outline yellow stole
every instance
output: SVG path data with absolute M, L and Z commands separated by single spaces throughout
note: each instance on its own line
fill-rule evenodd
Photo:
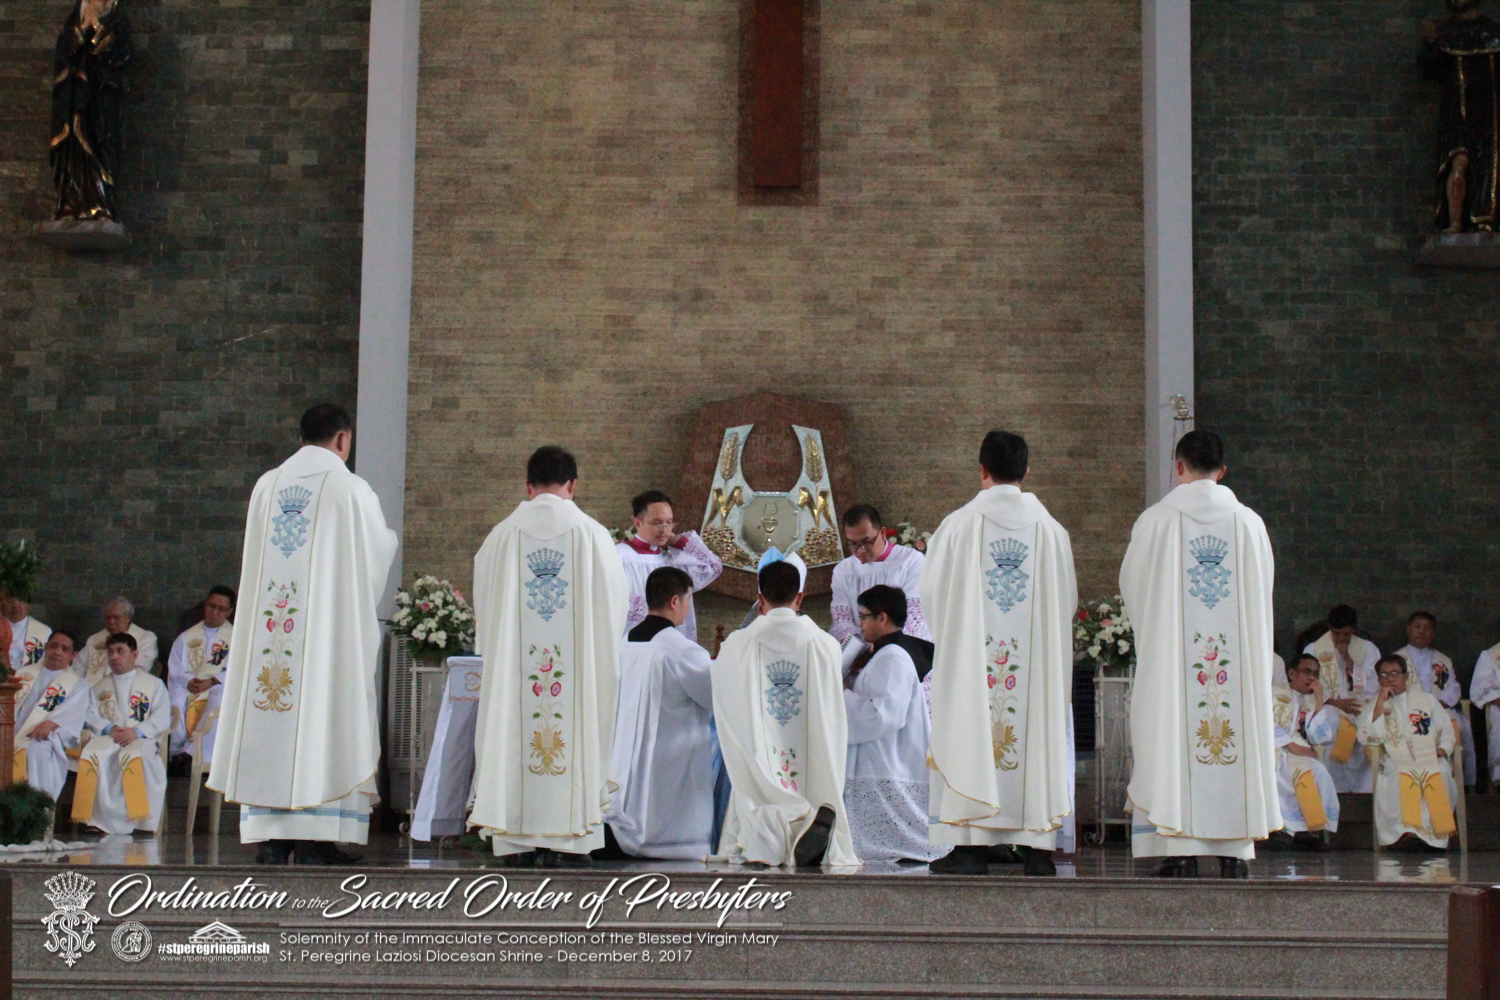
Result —
M 1331 631 L 1323 634 L 1312 646 L 1319 661 L 1321 680 L 1328 697 L 1363 697 L 1364 692 L 1350 684 L 1339 662 Z M 1357 731 L 1354 716 L 1339 710 L 1340 721 L 1337 733 L 1329 755 L 1341 763 L 1348 763 L 1356 747 Z M 1354 681 L 1358 682 L 1362 676 L 1360 668 L 1366 654 L 1367 642 L 1358 636 L 1351 636 L 1348 652 L 1353 668 Z
M 1293 790 L 1309 830 L 1318 832 L 1327 826 L 1327 817 L 1314 775 L 1305 757 L 1287 752 L 1283 747 L 1280 754 L 1290 767 Z M 1294 745 L 1309 746 L 1301 735 L 1297 720 L 1300 708 L 1296 694 L 1289 686 L 1275 685 L 1273 689 L 1273 709 L 1275 724 L 1292 734 Z

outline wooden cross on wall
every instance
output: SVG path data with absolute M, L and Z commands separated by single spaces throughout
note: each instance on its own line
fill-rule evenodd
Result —
M 741 204 L 780 205 L 816 204 L 818 183 L 818 79 L 819 0 L 741 0 L 739 119 L 739 195 Z

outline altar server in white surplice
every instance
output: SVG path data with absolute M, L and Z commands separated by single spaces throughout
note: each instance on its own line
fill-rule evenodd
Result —
M 1470 686 L 1471 703 L 1484 710 L 1488 735 L 1487 759 L 1492 782 L 1500 785 L 1500 643 L 1481 652 L 1477 660 Z
M 1222 441 L 1210 432 L 1195 430 L 1183 436 L 1176 448 L 1177 487 L 1136 521 L 1119 580 L 1137 643 L 1137 671 L 1132 694 L 1131 727 L 1134 761 L 1128 792 L 1134 857 L 1163 857 L 1159 876 L 1195 876 L 1200 856 L 1219 856 L 1222 877 L 1247 878 L 1255 842 L 1283 826 L 1277 790 L 1272 691 L 1274 561 L 1263 520 L 1217 481 L 1225 474 Z
M 1071 813 L 1072 741 L 1068 734 L 1072 670 L 1072 618 L 1078 604 L 1070 537 L 1035 496 L 1019 488 L 1028 471 L 1029 449 L 1021 436 L 993 429 L 980 448 L 980 494 L 945 519 L 931 538 L 921 587 L 936 648 L 930 684 L 932 718 L 930 838 L 933 845 L 953 845 L 953 850 L 931 864 L 932 871 L 983 875 L 988 845 L 1007 844 L 1025 847 L 1027 875 L 1055 875 L 1052 853 L 1062 824 Z
M 932 846 L 928 839 L 929 790 L 927 752 L 931 737 L 927 703 L 921 683 L 931 670 L 932 643 L 902 633 L 909 601 L 899 588 L 876 585 L 857 598 L 862 641 L 851 643 L 844 652 L 844 695 L 849 737 L 844 799 L 856 854 L 865 862 L 930 861 L 946 852 L 946 848 Z
M 75 640 L 70 632 L 59 630 L 49 634 L 42 661 L 37 666 L 32 685 L 18 701 L 14 742 L 13 781 L 24 781 L 57 799 L 70 769 L 65 746 L 77 743 L 90 703 L 90 692 L 83 680 L 69 668 L 75 651 Z
M 872 506 L 861 504 L 847 508 L 842 519 L 843 533 L 852 554 L 835 565 L 832 578 L 832 635 L 845 647 L 861 636 L 857 616 L 857 596 L 873 586 L 884 585 L 900 589 L 906 594 L 909 604 L 904 632 L 927 641 L 932 638 L 924 616 L 920 593 L 920 580 L 925 558 L 923 553 L 912 547 L 897 544 L 886 534 L 879 511 Z
M 317 404 L 301 420 L 302 449 L 258 480 L 248 510 L 239 592 L 246 604 L 241 606 L 239 640 L 230 645 L 209 786 L 241 805 L 241 842 L 261 844 L 258 862 L 351 863 L 357 858 L 338 849 L 334 842 L 367 843 L 370 810 L 378 798 L 374 780 L 380 752 L 378 666 L 380 631 L 376 610 L 399 539 L 387 526 L 374 490 L 345 466 L 353 444 L 353 424 L 345 411 L 333 404 Z
M 626 630 L 633 629 L 646 618 L 648 611 L 645 589 L 646 579 L 654 569 L 670 566 L 686 572 L 693 582 L 694 591 L 701 590 L 719 577 L 723 570 L 722 559 L 708 548 L 696 531 L 676 533 L 672 502 L 665 493 L 652 490 L 638 495 L 632 501 L 634 536 L 616 546 L 627 577 L 630 595 Z M 687 618 L 678 628 L 685 637 L 696 643 L 698 637 L 695 611 L 690 604 Z
M 136 640 L 138 652 L 137 664 L 148 672 L 153 670 L 159 653 L 158 638 L 155 633 L 145 629 L 134 622 L 135 608 L 129 599 L 121 595 L 111 599 L 102 609 L 104 627 L 92 635 L 76 653 L 73 668 L 91 687 L 108 672 L 106 641 L 113 634 L 128 633 Z
M 111 834 L 128 834 L 137 830 L 156 831 L 166 792 L 166 770 L 157 746 L 157 737 L 170 729 L 171 707 L 165 683 L 137 665 L 136 641 L 128 632 L 110 636 L 105 644 L 108 672 L 91 686 L 86 722 L 90 731 L 98 734 L 82 748 L 75 787 L 72 819 Z
M 9 648 L 10 669 L 23 686 L 16 696 L 17 704 L 24 697 L 29 683 L 37 674 L 51 630 L 48 626 L 31 616 L 29 602 L 0 591 L 0 610 L 11 628 L 11 642 Z
M 1372 790 L 1372 777 L 1367 756 L 1356 744 L 1358 720 L 1361 711 L 1376 695 L 1378 687 L 1374 667 L 1381 653 L 1375 644 L 1354 634 L 1357 628 L 1357 611 L 1350 606 L 1341 604 L 1331 609 L 1327 617 L 1328 631 L 1304 648 L 1303 652 L 1316 656 L 1320 662 L 1321 678 L 1329 702 L 1340 713 L 1340 721 L 1334 742 L 1319 751 L 1339 792 L 1368 793 Z
M 711 658 L 704 648 L 682 634 L 677 628 L 690 614 L 694 580 L 685 572 L 672 566 L 653 570 L 644 586 L 650 614 L 630 631 L 621 649 L 621 665 L 613 753 L 613 777 L 618 787 L 604 816 L 622 850 L 633 857 L 700 861 L 711 853 L 715 777 Z
M 1337 832 L 1340 809 L 1336 790 L 1327 769 L 1319 759 L 1314 748 L 1331 742 L 1336 732 L 1339 717 L 1335 708 L 1327 705 L 1320 679 L 1320 668 L 1317 658 L 1305 653 L 1293 665 L 1286 684 L 1273 685 L 1275 736 L 1277 751 L 1277 784 L 1282 817 L 1294 848 L 1325 852 L 1330 848 L 1318 833 L 1323 830 Z
M 760 616 L 725 640 L 712 667 L 714 710 L 724 762 L 732 787 L 717 854 L 735 862 L 773 866 L 858 865 L 844 805 L 848 729 L 842 692 L 842 657 L 837 641 L 800 613 L 803 578 L 796 566 L 784 560 L 768 563 L 758 574 Z
M 1433 648 L 1437 625 L 1435 616 L 1425 611 L 1418 611 L 1409 617 L 1407 628 L 1408 644 L 1395 652 L 1408 663 L 1413 684 L 1434 697 L 1446 708 L 1460 739 L 1465 785 L 1475 785 L 1477 771 L 1474 740 L 1470 721 L 1457 710 L 1463 693 L 1451 658 Z
M 233 626 L 228 620 L 234 609 L 235 591 L 225 586 L 216 586 L 208 594 L 203 604 L 204 619 L 177 636 L 168 657 L 168 687 L 173 705 L 179 710 L 180 720 L 171 740 L 171 753 L 194 751 L 190 737 L 202 726 L 204 761 L 211 762 L 217 723 L 204 721 L 220 706 Z
M 1360 720 L 1360 741 L 1383 750 L 1380 772 L 1375 782 L 1374 809 L 1377 838 L 1383 846 L 1395 846 L 1399 849 L 1423 850 L 1422 844 L 1442 850 L 1456 830 L 1452 805 L 1458 795 L 1451 760 L 1457 745 L 1456 732 L 1444 707 L 1434 696 L 1409 685 L 1405 659 L 1393 654 L 1381 657 L 1376 667 L 1381 689 L 1375 700 L 1363 710 Z
M 608 531 L 574 504 L 578 472 L 574 457 L 560 447 L 544 446 L 532 454 L 527 467 L 527 500 L 491 531 L 475 558 L 476 652 L 486 658 L 476 730 L 475 798 L 469 822 L 510 865 L 589 866 L 589 852 L 604 847 L 603 811 L 614 791 L 610 774 L 619 664 L 629 594 L 625 573 Z

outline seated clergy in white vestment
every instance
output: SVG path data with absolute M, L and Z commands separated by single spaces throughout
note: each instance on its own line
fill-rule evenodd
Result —
M 646 578 L 657 568 L 672 566 L 688 574 L 692 581 L 694 591 L 702 590 L 720 576 L 723 570 L 722 559 L 709 549 L 696 531 L 676 533 L 672 503 L 667 494 L 654 490 L 639 494 L 632 501 L 634 536 L 615 545 L 626 573 L 630 593 L 626 630 L 633 629 L 645 619 L 649 610 L 645 590 Z M 684 636 L 696 643 L 698 637 L 695 611 L 690 604 L 686 620 L 677 627 Z
M 1316 657 L 1304 653 L 1293 665 L 1286 684 L 1273 684 L 1273 706 L 1277 752 L 1277 782 L 1282 818 L 1295 848 L 1325 852 L 1329 847 L 1319 834 L 1324 830 L 1337 832 L 1340 809 L 1337 792 L 1325 765 L 1318 759 L 1315 747 L 1330 743 L 1337 731 L 1338 715 L 1335 709 L 1327 705 L 1320 679 L 1320 666 Z
M 1279 654 L 1273 654 L 1272 679 L 1274 685 L 1284 685 L 1288 684 L 1288 674 L 1285 662 Z
M 1026 875 L 1056 875 L 1052 856 L 1062 824 L 1072 813 L 1073 745 L 1068 726 L 1072 685 L 1072 618 L 1078 603 L 1070 537 L 1035 495 L 1020 488 L 1029 468 L 1029 447 L 1020 435 L 993 429 L 982 442 L 979 457 L 981 491 L 968 504 L 946 517 L 931 540 L 921 582 L 936 648 L 930 685 L 932 718 L 930 841 L 954 849 L 929 865 L 935 873 L 984 874 L 991 844 L 1024 848 Z
M 1465 785 L 1472 786 L 1476 783 L 1477 767 L 1472 727 L 1467 717 L 1457 710 L 1463 693 L 1452 659 L 1433 648 L 1437 624 L 1435 616 L 1425 611 L 1419 611 L 1410 616 L 1407 625 L 1408 644 L 1395 652 L 1407 662 L 1416 686 L 1436 698 L 1447 710 L 1456 728 L 1460 741 Z
M 886 534 L 879 511 L 872 506 L 861 504 L 847 508 L 842 519 L 844 536 L 852 554 L 836 564 L 832 577 L 832 636 L 844 646 L 861 635 L 857 618 L 857 599 L 859 594 L 876 585 L 885 585 L 901 589 L 907 596 L 909 606 L 904 632 L 926 640 L 932 639 L 923 613 L 920 591 L 920 580 L 925 558 L 923 553 L 912 547 L 897 544 Z
M 930 673 L 933 643 L 902 633 L 908 606 L 906 595 L 899 589 L 878 584 L 859 595 L 858 613 L 863 641 L 851 642 L 844 654 L 844 699 L 848 720 L 848 752 L 845 775 L 844 801 L 855 850 L 862 862 L 930 861 L 946 852 L 945 847 L 932 847 L 928 835 L 929 784 L 927 763 L 930 729 L 928 706 L 921 682 Z
M 11 628 L 11 642 L 9 648 L 9 662 L 12 673 L 23 685 L 16 695 L 17 703 L 24 697 L 28 686 L 37 673 L 51 629 L 30 615 L 30 602 L 0 591 L 0 612 Z
M 1500 644 L 1480 652 L 1470 684 L 1470 696 L 1472 704 L 1484 710 L 1488 735 L 1487 761 L 1492 782 L 1500 786 Z
M 205 721 L 220 706 L 233 626 L 228 620 L 234 609 L 235 592 L 227 586 L 216 586 L 208 593 L 203 606 L 204 618 L 176 638 L 168 657 L 168 687 L 172 703 L 179 711 L 180 719 L 171 741 L 171 753 L 194 752 L 192 738 L 202 726 L 204 763 L 211 762 L 217 719 L 212 722 Z
M 164 682 L 136 665 L 138 652 L 134 637 L 125 631 L 108 637 L 106 645 L 107 673 L 92 685 L 85 725 L 96 735 L 84 745 L 78 764 L 72 819 L 111 834 L 127 834 L 137 830 L 156 831 L 166 792 L 166 769 L 158 750 L 157 737 L 170 729 L 171 706 Z
M 796 566 L 780 560 L 762 568 L 758 573 L 760 617 L 725 640 L 712 667 L 714 709 L 723 758 L 732 788 L 716 855 L 740 863 L 772 866 L 859 865 L 843 802 L 847 747 L 847 723 L 841 685 L 842 661 L 838 643 L 799 612 L 804 579 Z
M 675 566 L 654 569 L 645 583 L 649 615 L 629 632 L 620 654 L 619 704 L 614 734 L 613 777 L 618 787 L 604 814 L 619 846 L 628 856 L 699 861 L 711 854 L 715 777 L 711 658 L 704 648 L 676 629 L 687 617 L 692 603 L 693 579 Z
M 208 786 L 240 806 L 240 842 L 257 844 L 257 863 L 347 864 L 359 859 L 335 846 L 337 842 L 368 843 L 369 815 L 378 797 L 375 780 L 380 753 L 378 659 L 382 636 L 376 611 L 399 540 L 385 524 L 379 498 L 369 484 L 346 467 L 354 439 L 353 421 L 341 407 L 324 403 L 308 408 L 300 422 L 301 449 L 258 479 L 248 506 L 238 593 L 251 603 L 243 609 L 244 639 L 231 644 L 223 684 L 222 705 Z
M 1456 830 L 1452 805 L 1458 792 L 1450 759 L 1457 745 L 1456 733 L 1447 713 L 1435 697 L 1408 684 L 1405 659 L 1393 654 L 1381 657 L 1376 667 L 1381 691 L 1360 716 L 1360 741 L 1382 750 L 1381 769 L 1375 782 L 1374 811 L 1377 838 L 1382 845 L 1421 851 L 1424 844 L 1441 851 Z
M 1378 686 L 1373 669 L 1381 653 L 1375 644 L 1355 634 L 1358 623 L 1356 609 L 1340 604 L 1331 609 L 1327 617 L 1328 631 L 1301 651 L 1317 657 L 1320 663 L 1321 679 L 1328 701 L 1340 714 L 1339 728 L 1333 743 L 1319 751 L 1339 792 L 1370 793 L 1372 786 L 1372 777 L 1367 756 L 1357 745 L 1357 725 L 1361 710 L 1375 697 Z
M 128 632 L 135 640 L 138 649 L 137 664 L 149 672 L 154 668 L 158 655 L 158 639 L 155 633 L 141 627 L 134 622 L 135 609 L 133 603 L 122 595 L 111 599 L 102 609 L 104 627 L 92 635 L 76 653 L 73 668 L 91 687 L 108 672 L 106 641 L 111 635 Z
M 57 799 L 70 769 L 65 747 L 77 744 L 90 703 L 89 689 L 82 679 L 69 668 L 74 654 L 75 637 L 64 629 L 50 633 L 31 685 L 17 703 L 14 749 L 13 781 L 24 781 Z
M 1219 856 L 1221 878 L 1248 878 L 1248 859 L 1254 858 L 1254 842 L 1283 827 L 1277 787 L 1272 688 L 1274 559 L 1263 520 L 1217 481 L 1226 473 L 1222 440 L 1214 433 L 1195 429 L 1184 435 L 1175 448 L 1176 488 L 1137 519 L 1120 573 L 1121 593 L 1133 624 L 1138 658 L 1130 712 L 1133 767 L 1127 795 L 1132 815 L 1132 849 L 1135 857 L 1163 857 L 1158 876 L 1195 877 L 1200 856 Z

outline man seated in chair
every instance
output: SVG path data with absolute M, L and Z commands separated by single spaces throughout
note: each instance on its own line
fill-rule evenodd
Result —
M 1457 729 L 1461 749 L 1465 786 L 1473 786 L 1477 780 L 1474 738 L 1469 720 L 1459 710 L 1461 687 L 1452 659 L 1433 648 L 1437 625 L 1435 616 L 1428 611 L 1418 611 L 1410 616 L 1407 625 L 1408 644 L 1395 652 L 1406 660 L 1412 675 L 1408 681 L 1435 697 L 1447 710 Z
M 13 781 L 23 781 L 57 799 L 70 769 L 65 746 L 77 743 L 89 704 L 89 690 L 81 677 L 69 669 L 75 653 L 75 638 L 65 630 L 51 631 L 45 643 L 44 654 L 32 677 L 32 682 L 17 707 L 14 746 Z
M 178 723 L 171 740 L 171 754 L 193 753 L 195 744 L 192 738 L 197 729 L 202 728 L 204 765 L 211 763 L 217 720 L 203 721 L 219 709 L 233 627 L 229 620 L 235 606 L 235 592 L 227 586 L 215 586 L 209 592 L 203 604 L 203 619 L 186 630 L 173 642 L 168 661 L 168 689 L 172 705 L 178 710 Z
M 138 651 L 135 639 L 128 631 L 110 635 L 106 641 L 107 673 L 90 687 L 90 703 L 86 719 L 89 730 L 97 735 L 85 745 L 79 761 L 72 819 L 111 834 L 129 834 L 136 830 L 156 831 L 164 802 L 167 775 L 156 739 L 171 729 L 171 709 L 167 688 L 161 680 L 136 665 Z
M 1273 683 L 1273 712 L 1277 753 L 1277 782 L 1281 811 L 1285 827 L 1271 838 L 1297 850 L 1326 851 L 1330 849 L 1320 831 L 1337 832 L 1340 806 L 1332 778 L 1314 747 L 1331 744 L 1338 732 L 1339 716 L 1336 709 L 1328 704 L 1320 678 L 1320 661 L 1312 654 L 1303 654 L 1287 673 L 1287 684 Z
M 1374 785 L 1374 816 L 1378 843 L 1399 850 L 1446 850 L 1449 838 L 1456 832 L 1453 808 L 1458 793 L 1451 760 L 1457 744 L 1456 731 L 1444 706 L 1428 693 L 1408 685 L 1407 661 L 1399 655 L 1389 654 L 1380 658 L 1376 666 L 1379 694 L 1361 713 L 1359 729 L 1360 742 L 1381 751 L 1380 769 Z

